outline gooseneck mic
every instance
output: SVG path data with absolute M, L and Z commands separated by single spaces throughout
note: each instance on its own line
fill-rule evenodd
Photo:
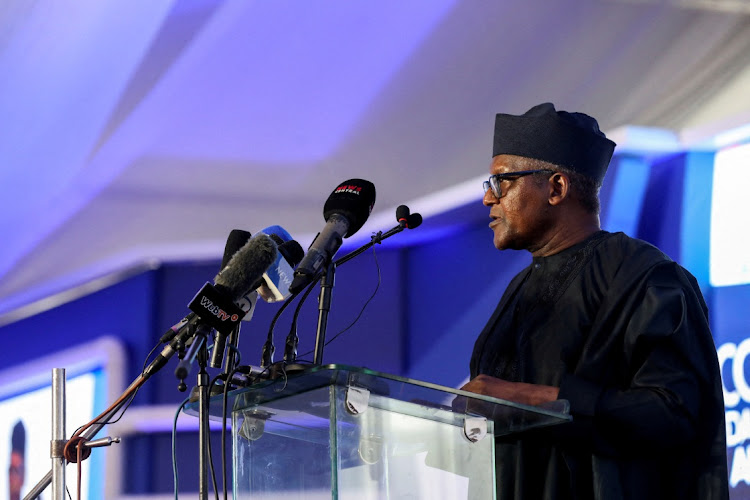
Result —
M 189 308 L 199 317 L 198 329 L 213 328 L 227 336 L 237 326 L 248 311 L 243 309 L 241 299 L 261 277 L 277 256 L 276 244 L 265 234 L 259 234 L 252 238 L 233 255 L 226 266 L 215 276 L 214 285 L 206 283 L 189 304 Z M 191 347 L 189 353 L 178 366 L 175 372 L 176 377 L 180 379 L 186 378 L 197 350 Z
M 294 273 L 294 280 L 289 288 L 292 293 L 297 293 L 314 280 L 326 262 L 330 261 L 342 243 L 342 238 L 348 237 L 356 233 L 363 225 L 369 217 L 375 202 L 375 187 L 371 182 L 360 179 L 350 179 L 338 185 L 329 197 L 324 206 L 324 216 L 326 223 L 323 229 L 316 237 Z

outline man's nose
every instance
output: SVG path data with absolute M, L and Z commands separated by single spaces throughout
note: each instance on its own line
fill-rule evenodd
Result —
M 495 204 L 498 202 L 498 198 L 493 193 L 492 189 L 488 189 L 484 194 L 483 200 L 483 204 L 486 206 L 490 206 Z

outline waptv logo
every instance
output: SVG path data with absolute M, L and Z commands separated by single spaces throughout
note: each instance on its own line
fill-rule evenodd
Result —
M 245 311 L 239 306 L 228 296 L 220 292 L 210 283 L 206 283 L 187 306 L 199 316 L 202 322 L 223 333 L 229 333 L 236 327 L 238 323 L 245 314 Z
M 207 297 L 201 297 L 201 306 L 205 308 L 205 310 L 217 317 L 221 321 L 231 320 L 232 322 L 236 322 L 240 317 L 236 314 L 230 314 L 226 312 L 218 306 L 213 304 L 213 302 Z

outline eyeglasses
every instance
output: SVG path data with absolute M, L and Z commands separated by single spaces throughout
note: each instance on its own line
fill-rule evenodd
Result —
M 504 173 L 491 175 L 488 181 L 483 181 L 483 188 L 485 195 L 490 188 L 494 196 L 498 199 L 502 197 L 502 192 L 500 188 L 500 184 L 502 180 L 512 181 L 524 176 L 545 172 L 550 173 L 554 173 L 554 170 L 544 169 L 537 169 L 535 170 L 528 170 Z

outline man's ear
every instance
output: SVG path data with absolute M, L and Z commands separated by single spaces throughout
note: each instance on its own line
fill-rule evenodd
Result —
M 557 172 L 548 179 L 549 191 L 548 200 L 551 206 L 558 205 L 570 196 L 570 180 L 568 176 L 563 173 Z

